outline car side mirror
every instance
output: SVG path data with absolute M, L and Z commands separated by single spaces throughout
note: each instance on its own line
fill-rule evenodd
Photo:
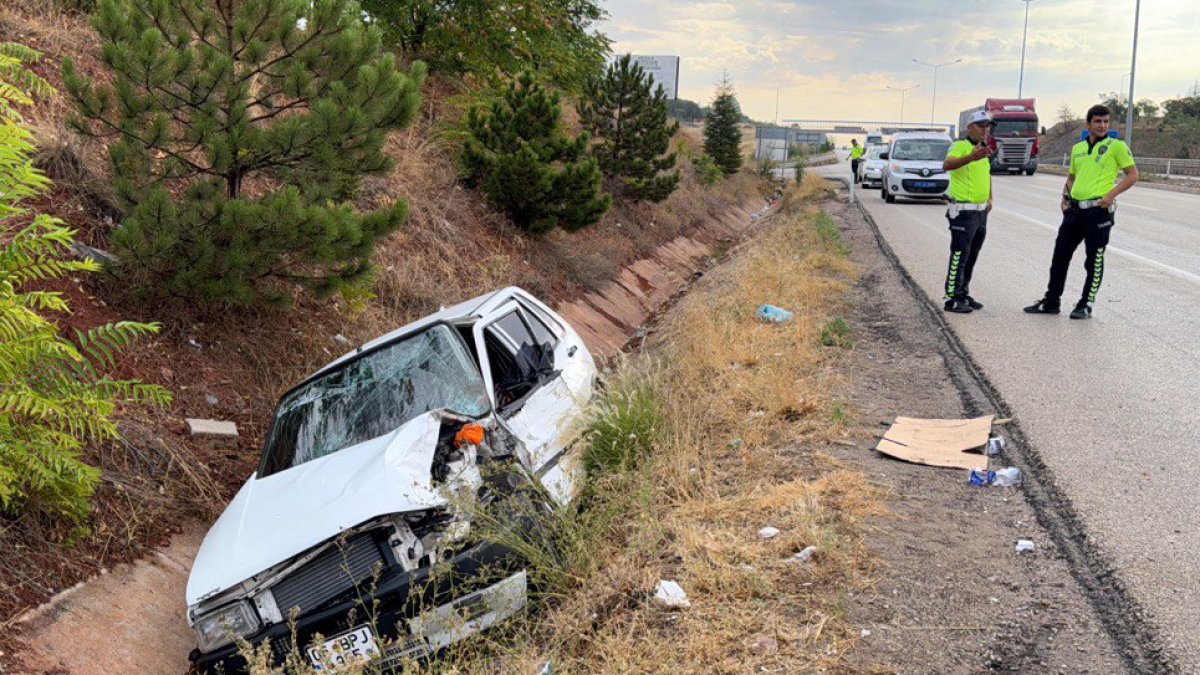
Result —
M 879 155 L 879 159 L 883 160 L 887 160 L 889 157 L 889 153 L 884 152 L 886 153 L 882 153 Z

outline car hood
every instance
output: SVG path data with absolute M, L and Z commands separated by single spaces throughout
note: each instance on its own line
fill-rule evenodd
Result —
M 186 591 L 188 606 L 228 589 L 331 538 L 346 529 L 383 515 L 429 509 L 445 505 L 447 501 L 432 485 L 431 468 L 441 425 L 437 412 L 431 412 L 414 419 L 390 433 L 264 478 L 252 475 L 207 534 L 193 564 Z

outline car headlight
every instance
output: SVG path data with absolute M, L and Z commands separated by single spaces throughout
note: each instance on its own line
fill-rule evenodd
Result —
M 199 637 L 199 649 L 203 652 L 209 652 L 233 642 L 235 637 L 248 635 L 257 631 L 260 626 L 258 617 L 247 601 L 242 601 L 219 608 L 199 618 L 193 626 Z

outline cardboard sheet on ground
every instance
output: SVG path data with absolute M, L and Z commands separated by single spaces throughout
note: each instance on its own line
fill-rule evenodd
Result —
M 925 419 L 898 417 L 876 446 L 879 452 L 906 461 L 934 466 L 964 469 L 971 469 L 986 466 L 986 457 L 977 451 L 988 442 L 994 416 L 986 416 L 973 419 L 959 420 Z

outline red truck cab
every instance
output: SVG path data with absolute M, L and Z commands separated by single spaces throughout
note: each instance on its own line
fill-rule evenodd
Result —
M 1035 107 L 1035 99 L 1015 99 L 987 98 L 984 107 L 996 122 L 988 141 L 993 154 L 991 160 L 993 171 L 1006 171 L 1012 173 L 1019 173 L 1023 171 L 1028 175 L 1033 175 L 1037 169 L 1038 145 L 1038 119 Z

